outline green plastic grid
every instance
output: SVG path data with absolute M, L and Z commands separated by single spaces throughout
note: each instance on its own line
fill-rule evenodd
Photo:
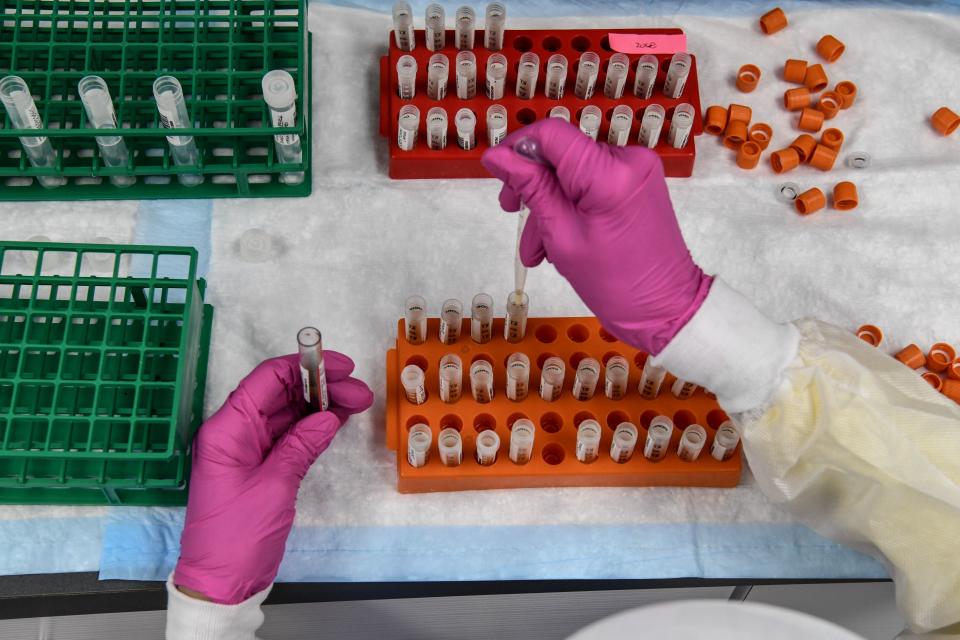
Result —
M 51 200 L 306 196 L 311 192 L 311 39 L 306 26 L 307 0 L 17 0 L 0 3 L 0 74 L 19 74 L 29 85 L 46 128 L 31 133 L 51 138 L 58 155 L 55 168 L 37 169 L 30 165 L 4 112 L 0 139 L 0 200 Z M 177 130 L 195 137 L 201 152 L 200 165 L 174 166 L 151 92 L 156 77 L 170 74 L 180 79 L 195 128 Z M 293 129 L 273 128 L 259 85 L 266 70 L 285 69 L 293 75 L 297 89 L 297 126 Z M 78 81 L 87 74 L 101 75 L 109 86 L 121 129 L 89 129 L 76 89 Z M 95 136 L 121 134 L 132 154 L 127 168 L 108 168 L 101 164 Z M 297 132 L 304 152 L 301 164 L 283 164 L 276 161 L 273 134 Z M 202 186 L 182 187 L 175 174 L 199 172 L 207 176 Z M 68 185 L 45 189 L 32 177 L 40 175 L 67 176 Z M 115 188 L 107 178 L 118 174 L 139 176 L 135 186 Z M 306 179 L 298 186 L 281 183 L 280 173 L 303 170 Z
M 197 251 L 185 247 L 0 242 L 0 502 L 175 504 L 186 499 L 185 491 L 174 497 L 168 490 L 185 488 L 189 472 L 190 444 L 201 417 L 212 308 L 203 304 L 204 282 L 196 278 Z

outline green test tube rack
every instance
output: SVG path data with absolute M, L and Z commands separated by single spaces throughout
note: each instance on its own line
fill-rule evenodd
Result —
M 120 245 L 0 242 L 0 503 L 174 505 L 185 504 L 192 438 L 201 421 L 213 308 L 203 303 L 205 282 L 196 278 L 197 254 L 193 248 Z
M 18 138 L 24 132 L 13 129 L 5 112 L 0 137 L 0 201 L 307 196 L 311 190 L 311 41 L 307 26 L 307 0 L 17 0 L 0 3 L 0 76 L 11 74 L 23 77 L 33 94 L 45 128 L 30 131 L 30 136 L 49 136 L 57 155 L 55 167 L 35 168 L 30 164 Z M 152 88 L 157 76 L 174 75 L 181 83 L 193 129 L 176 129 L 177 135 L 193 135 L 200 151 L 199 165 L 174 165 L 166 138 L 172 130 L 161 128 Z M 277 69 L 289 71 L 296 84 L 297 122 L 294 128 L 274 128 L 262 95 L 261 80 L 266 72 Z M 90 74 L 101 76 L 109 87 L 120 129 L 90 129 L 77 89 L 78 80 Z M 127 167 L 106 167 L 100 158 L 95 136 L 121 135 L 131 153 Z M 300 164 L 282 164 L 276 155 L 274 134 L 299 134 L 303 152 Z M 43 188 L 36 176 L 63 176 L 68 182 L 61 187 Z M 176 175 L 203 173 L 204 183 L 190 187 L 179 184 Z M 108 178 L 117 175 L 135 175 L 138 181 L 129 187 L 115 187 Z M 299 184 L 285 184 L 281 175 L 301 171 L 305 179 Z

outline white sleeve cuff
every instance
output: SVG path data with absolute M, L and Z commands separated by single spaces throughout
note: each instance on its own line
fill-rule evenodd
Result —
M 766 317 L 742 295 L 717 278 L 700 308 L 688 322 L 653 360 L 653 364 L 663 367 L 678 377 L 698 384 L 715 393 L 721 406 L 729 413 L 740 413 L 765 407 L 782 380 L 784 370 L 797 354 L 799 342 L 799 331 L 791 324 L 778 324 Z
M 271 586 L 236 605 L 226 605 L 195 599 L 179 591 L 173 583 L 171 574 L 166 583 L 168 597 L 166 631 L 166 640 L 256 640 L 256 632 L 263 623 L 264 617 L 260 607 L 269 594 Z

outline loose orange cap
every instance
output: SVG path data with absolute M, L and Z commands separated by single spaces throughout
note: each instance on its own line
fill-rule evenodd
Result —
M 738 120 L 732 120 L 728 122 L 723 141 L 724 146 L 731 149 L 737 149 L 748 137 L 748 130 L 746 122 Z
M 766 13 L 761 17 L 759 22 L 761 31 L 766 35 L 770 35 L 784 29 L 788 24 L 785 13 L 778 7 Z
M 772 139 L 772 128 L 769 124 L 760 122 L 761 123 L 756 123 L 749 127 L 748 134 L 748 140 L 757 144 L 761 150 L 765 150 L 768 146 Z
M 742 121 L 748 125 L 752 117 L 752 109 L 748 106 L 736 104 L 730 104 L 728 107 L 728 121 Z
M 833 200 L 835 209 L 843 211 L 855 209 L 858 205 L 858 196 L 857 189 L 854 183 L 848 181 L 844 181 L 836 184 L 833 190 Z
M 837 152 L 821 144 L 817 144 L 809 160 L 809 164 L 814 167 L 822 171 L 828 171 L 832 169 L 837 158 Z
M 927 368 L 932 371 L 939 372 L 946 370 L 948 366 L 956 360 L 957 356 L 955 349 L 950 344 L 944 343 L 936 343 L 931 348 L 927 355 Z
M 858 328 L 856 332 L 857 337 L 875 347 L 879 346 L 882 342 L 883 338 L 883 333 L 881 329 L 874 325 L 866 324 Z
M 705 119 L 704 129 L 708 134 L 717 135 L 721 135 L 727 127 L 727 109 L 721 106 L 714 105 L 709 107 L 706 112 Z
M 945 396 L 959 403 L 960 403 L 960 380 L 950 379 L 942 380 L 942 386 L 940 390 Z
M 739 90 L 746 93 L 752 92 L 756 88 L 761 76 L 761 70 L 755 65 L 751 64 L 747 64 L 740 67 L 736 80 L 736 85 Z
M 947 370 L 947 374 L 948 378 L 956 380 L 960 380 L 960 360 L 956 360 L 950 364 Z
M 793 146 L 773 152 L 770 157 L 771 161 L 771 166 L 774 172 L 778 174 L 789 171 L 799 166 L 801 160 L 798 152 Z
M 784 95 L 784 107 L 791 111 L 799 110 L 811 104 L 811 93 L 809 89 L 805 87 L 797 87 L 786 91 Z
M 748 141 L 740 145 L 737 151 L 736 162 L 739 167 L 745 169 L 753 169 L 758 165 L 762 149 L 756 142 Z
M 838 152 L 840 151 L 844 140 L 844 135 L 841 130 L 834 128 L 828 128 L 823 131 L 821 135 L 820 143 Z
M 816 140 L 808 134 L 801 134 L 789 145 L 798 152 L 800 162 L 807 162 L 811 156 L 817 144 Z
M 795 201 L 796 211 L 802 215 L 808 215 L 817 211 L 825 207 L 826 203 L 826 197 L 821 189 L 814 187 L 799 195 Z
M 922 378 L 926 381 L 937 391 L 942 391 L 943 385 L 943 381 L 941 377 L 936 373 L 928 371 L 922 374 Z
M 841 108 L 844 109 L 850 108 L 854 104 L 857 93 L 857 88 L 855 84 L 849 81 L 841 81 L 835 86 L 834 91 L 836 93 L 841 97 L 842 103 Z
M 915 344 L 910 344 L 896 354 L 895 358 L 902 363 L 912 369 L 917 369 L 926 365 L 926 358 L 921 349 Z
M 798 122 L 798 128 L 805 131 L 816 132 L 821 129 L 825 119 L 824 113 L 814 108 L 806 107 L 801 110 Z
M 804 78 L 803 84 L 812 91 L 819 92 L 828 86 L 828 78 L 826 72 L 821 64 L 816 64 L 807 67 Z
M 818 42 L 816 46 L 817 51 L 827 62 L 832 63 L 839 59 L 845 50 L 845 46 L 842 42 L 832 35 L 824 35 Z
M 828 91 L 822 94 L 819 99 L 817 109 L 822 112 L 827 120 L 834 118 L 841 108 L 842 106 L 842 98 L 836 92 Z
M 796 59 L 789 59 L 785 61 L 783 72 L 783 77 L 785 81 L 798 84 L 803 84 L 808 65 L 808 61 Z
M 960 116 L 947 107 L 941 107 L 931 116 L 931 122 L 934 128 L 944 136 L 952 134 L 960 125 Z

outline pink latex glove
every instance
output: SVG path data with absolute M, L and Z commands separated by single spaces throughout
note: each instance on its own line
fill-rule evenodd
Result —
M 300 483 L 311 465 L 329 445 L 338 430 L 350 415 L 370 408 L 374 396 L 365 382 L 349 377 L 355 365 L 347 356 L 331 351 L 324 351 L 330 410 L 306 415 L 298 356 L 290 355 L 263 361 L 232 392 L 223 406 L 202 426 L 196 438 L 185 526 L 181 539 L 181 550 L 173 582 L 191 596 L 201 595 L 217 603 L 237 604 L 268 587 L 276 576 L 295 515 L 295 503 Z
M 669 197 L 661 161 L 653 151 L 636 145 L 620 148 L 593 141 L 572 124 L 552 117 L 520 129 L 483 155 L 482 164 L 505 184 L 499 198 L 505 211 L 518 212 L 523 201 L 531 212 L 521 239 L 520 253 L 523 263 L 531 268 L 546 258 L 565 277 L 607 330 L 624 342 L 657 355 L 695 313 L 707 295 L 712 282 L 693 261 L 683 239 Z M 512 146 L 525 137 L 537 141 L 543 165 L 515 153 Z

